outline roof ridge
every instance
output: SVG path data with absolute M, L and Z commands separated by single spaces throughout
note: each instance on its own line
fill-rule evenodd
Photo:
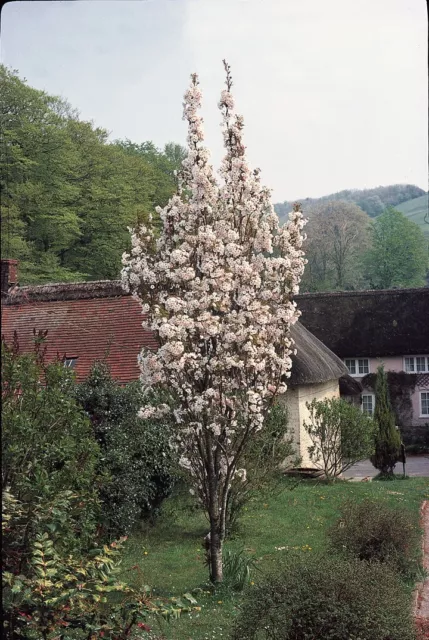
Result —
M 316 298 L 337 297 L 351 297 L 364 296 L 391 295 L 416 292 L 429 293 L 429 287 L 417 287 L 415 288 L 382 289 L 374 289 L 354 291 L 337 291 L 315 292 L 306 292 L 295 295 L 295 299 L 304 298 L 304 297 L 308 298 L 312 297 Z

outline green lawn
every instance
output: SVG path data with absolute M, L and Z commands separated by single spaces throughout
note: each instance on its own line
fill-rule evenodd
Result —
M 178 640 L 202 640 L 228 638 L 228 630 L 240 604 L 240 595 L 230 596 L 221 593 L 211 594 L 204 585 L 209 574 L 203 564 L 202 538 L 208 531 L 207 523 L 202 513 L 194 509 L 190 500 L 182 496 L 175 496 L 166 501 L 162 514 L 153 528 L 146 524 L 128 542 L 122 578 L 132 583 L 150 584 L 158 595 L 174 596 L 200 588 L 196 595 L 201 610 L 163 627 L 166 638 Z M 262 495 L 250 504 L 242 519 L 241 530 L 226 546 L 232 547 L 244 545 L 248 554 L 255 556 L 259 569 L 266 570 L 277 565 L 281 557 L 288 552 L 288 548 L 297 549 L 302 553 L 308 554 L 326 548 L 326 530 L 337 517 L 340 504 L 347 498 L 358 500 L 371 496 L 408 510 L 416 514 L 422 501 L 429 498 L 429 480 L 421 478 L 386 482 L 341 482 L 331 485 L 308 481 L 298 483 L 285 479 L 279 489 L 272 494 Z M 258 582 L 258 571 L 253 573 L 253 581 Z M 275 548 L 286 547 L 280 551 Z

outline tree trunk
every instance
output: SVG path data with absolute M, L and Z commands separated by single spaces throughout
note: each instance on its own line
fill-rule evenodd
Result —
M 210 538 L 210 579 L 214 584 L 219 583 L 223 581 L 222 547 L 222 543 L 220 539 L 219 533 L 217 530 L 217 526 L 212 525 L 211 529 Z

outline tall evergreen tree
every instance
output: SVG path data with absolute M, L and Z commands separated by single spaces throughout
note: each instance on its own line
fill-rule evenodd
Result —
M 387 376 L 383 366 L 377 368 L 377 374 L 375 390 L 376 394 L 375 401 L 374 419 L 376 424 L 375 439 L 375 453 L 370 459 L 375 468 L 379 470 L 381 474 L 386 476 L 393 475 L 394 468 L 399 459 L 401 442 L 400 435 L 395 425 L 395 415 L 390 403 Z

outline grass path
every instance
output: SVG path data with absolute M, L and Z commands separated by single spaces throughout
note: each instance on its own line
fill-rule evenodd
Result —
M 202 610 L 162 628 L 166 637 L 175 640 L 203 640 L 227 638 L 231 624 L 240 604 L 240 595 L 230 595 L 220 592 L 212 595 L 205 584 L 208 575 L 201 543 L 208 528 L 203 514 L 195 509 L 189 497 L 180 494 L 166 501 L 162 515 L 154 526 L 145 525 L 128 541 L 122 578 L 132 583 L 150 584 L 158 595 L 175 596 L 199 588 L 196 597 Z M 326 548 L 326 531 L 337 517 L 341 503 L 346 499 L 361 500 L 369 496 L 411 511 L 409 517 L 417 517 L 422 500 L 429 498 L 429 478 L 413 478 L 388 482 L 342 482 L 332 485 L 308 481 L 300 483 L 285 479 L 277 490 L 254 499 L 243 514 L 240 531 L 226 545 L 231 548 L 244 546 L 248 554 L 256 557 L 257 567 L 264 571 L 276 566 L 281 558 L 291 548 L 307 554 Z M 255 571 L 252 579 L 256 582 L 259 574 Z

